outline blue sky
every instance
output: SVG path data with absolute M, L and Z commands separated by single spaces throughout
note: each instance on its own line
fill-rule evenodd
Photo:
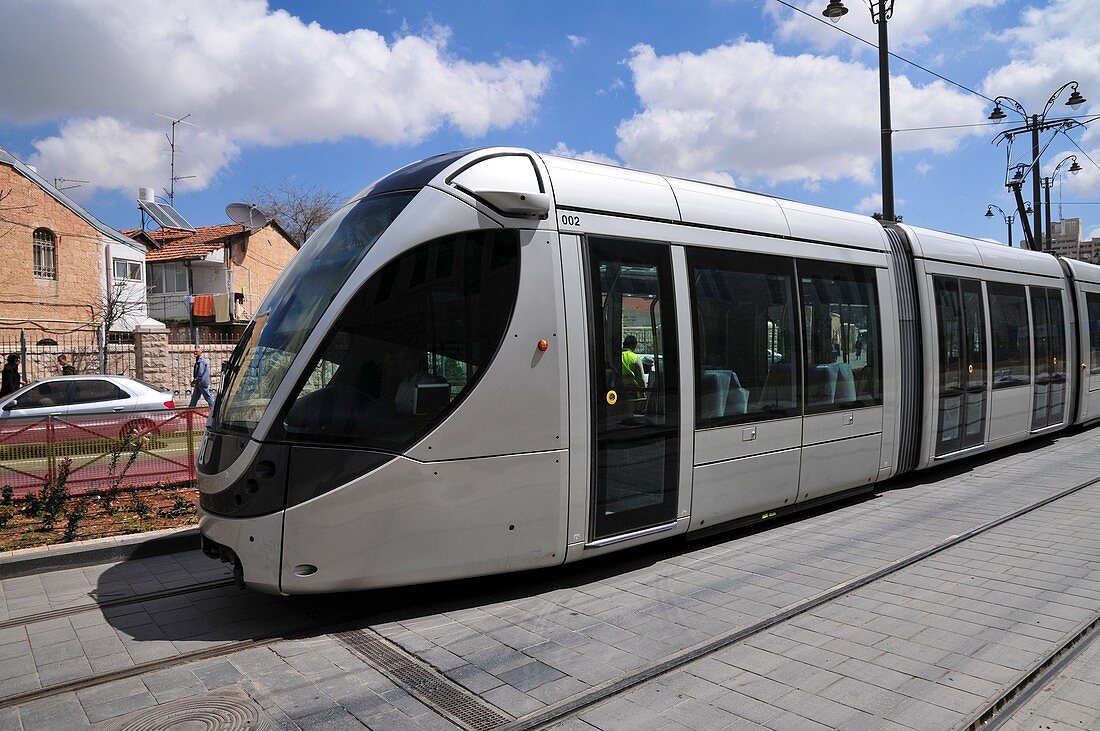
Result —
M 196 225 L 222 223 L 229 202 L 248 201 L 255 186 L 275 186 L 286 180 L 350 195 L 384 173 L 432 153 L 472 146 L 502 144 L 598 159 L 685 177 L 704 179 L 865 214 L 879 209 L 877 56 L 873 50 L 772 0 L 589 2 L 268 2 L 249 0 L 144 1 L 8 0 L 0 12 L 0 146 L 38 167 L 44 176 L 90 180 L 71 193 L 107 224 L 125 229 L 141 222 L 134 204 L 137 186 L 168 187 L 167 121 L 153 114 L 190 115 L 198 127 L 180 127 L 176 174 L 196 176 L 177 184 L 176 207 Z M 1089 102 L 1075 113 L 1057 101 L 1053 115 L 1100 113 L 1100 4 L 1092 0 L 896 0 L 890 49 L 990 97 L 1007 93 L 1037 111 L 1063 82 L 1077 80 Z M 970 235 L 1005 238 L 1005 224 L 982 216 L 990 202 L 1011 213 L 1015 205 L 1003 185 L 1007 148 L 990 143 L 998 129 L 982 126 L 894 134 L 897 209 L 907 222 Z M 984 123 L 991 104 L 896 60 L 892 61 L 894 129 Z M 1046 172 L 1072 151 L 1086 171 L 1075 177 L 1064 176 L 1063 201 L 1100 202 L 1100 170 L 1063 135 L 1043 155 Z M 846 0 L 851 11 L 838 26 L 869 39 L 876 34 L 861 0 Z M 1082 216 L 1086 234 L 1100 229 L 1100 205 L 1065 205 L 1065 216 Z M 1069 132 L 1073 141 L 1100 163 L 1100 134 L 1089 129 Z M 817 17 L 827 0 L 793 0 Z M 1011 152 L 1017 162 L 1027 151 L 1018 143 Z

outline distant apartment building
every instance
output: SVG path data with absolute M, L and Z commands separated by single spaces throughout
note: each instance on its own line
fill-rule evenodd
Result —
M 1080 218 L 1067 218 L 1057 221 L 1053 221 L 1051 225 L 1051 238 L 1050 247 L 1051 253 L 1069 258 L 1096 263 L 1100 262 L 1100 236 L 1085 240 L 1082 235 L 1082 224 Z
M 86 328 L 94 330 L 109 299 L 125 301 L 124 314 L 108 323 L 113 332 L 130 332 L 145 316 L 145 246 L 105 225 L 15 156 L 0 147 L 0 249 L 5 254 L 0 262 L 0 334 L 9 339 L 23 331 L 32 346 L 37 342 L 52 344 L 58 335 Z
M 278 224 L 273 221 L 255 229 L 235 224 L 196 227 L 194 231 L 170 228 L 151 230 L 128 230 L 124 233 L 147 246 L 146 274 L 149 285 L 148 302 L 149 316 L 166 324 L 173 333 L 176 340 L 188 340 L 193 331 L 206 341 L 221 336 L 228 340 L 238 337 L 282 271 L 297 251 L 293 242 Z

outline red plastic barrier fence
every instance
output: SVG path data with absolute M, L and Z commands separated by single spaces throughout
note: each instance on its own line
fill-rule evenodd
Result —
M 195 456 L 208 415 L 208 408 L 182 409 L 88 416 L 52 417 L 38 421 L 12 424 L 0 423 L 0 485 L 11 485 L 17 498 L 41 489 L 44 484 L 55 479 L 63 459 L 72 460 L 67 485 L 71 494 L 103 491 L 115 486 L 126 489 L 185 482 L 195 479 Z

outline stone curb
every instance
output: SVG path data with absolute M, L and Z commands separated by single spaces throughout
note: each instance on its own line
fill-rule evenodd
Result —
M 199 548 L 199 532 L 196 525 L 148 532 L 109 537 L 9 551 L 0 553 L 0 580 L 65 569 L 162 555 Z

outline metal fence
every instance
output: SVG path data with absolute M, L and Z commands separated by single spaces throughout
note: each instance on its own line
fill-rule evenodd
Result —
M 171 376 L 171 383 L 165 385 L 173 390 L 177 404 L 185 405 L 189 403 L 193 390 L 191 384 L 195 361 L 193 345 L 169 345 L 168 354 L 169 369 Z M 210 368 L 211 382 L 210 393 L 215 394 L 221 389 L 223 361 L 228 360 L 235 346 L 235 344 L 203 345 L 203 351 Z M 206 404 L 200 398 L 199 404 Z
M 55 417 L 26 423 L 0 424 L 0 485 L 11 485 L 16 497 L 22 497 L 57 479 L 64 460 L 71 460 L 67 484 L 70 493 L 102 492 L 111 488 L 127 489 L 192 481 L 195 477 L 195 456 L 208 415 L 207 408 L 178 409 L 78 417 Z
M 10 353 L 20 354 L 23 359 L 23 378 L 29 383 L 43 378 L 61 374 L 57 356 L 65 355 L 78 374 L 89 374 L 104 373 L 131 376 L 135 375 L 136 364 L 135 349 L 132 343 L 102 342 L 97 330 L 81 329 L 67 332 L 48 332 L 27 330 L 22 332 L 6 331 L 0 333 L 0 361 L 5 360 Z M 104 357 L 105 367 L 101 370 L 101 361 Z

